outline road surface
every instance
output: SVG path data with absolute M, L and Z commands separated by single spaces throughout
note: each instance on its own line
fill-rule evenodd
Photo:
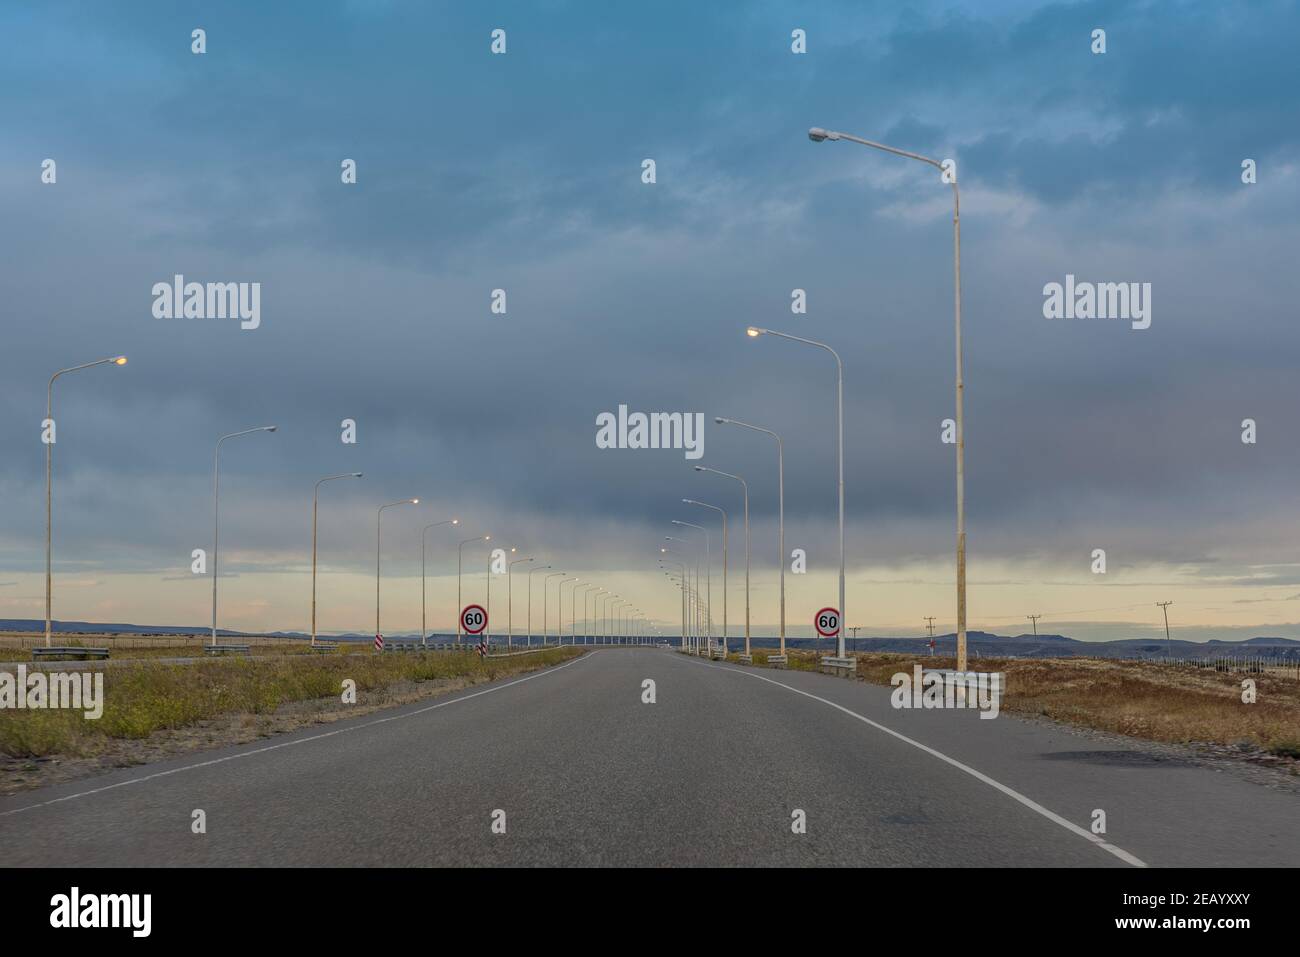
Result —
M 347 721 L 0 799 L 0 840 L 7 866 L 497 865 L 1196 866 L 1300 866 L 1300 797 L 1209 770 L 1093 743 L 1087 737 L 1005 715 L 981 721 L 975 711 L 899 711 L 889 707 L 889 689 L 825 676 L 712 663 L 657 649 L 609 649 L 556 667 Z M 1106 811 L 1106 834 L 1089 831 L 1095 808 Z M 655 680 L 656 703 L 642 703 L 644 679 Z M 206 834 L 191 832 L 194 810 L 205 811 Z M 806 833 L 793 832 L 796 810 L 806 817 Z

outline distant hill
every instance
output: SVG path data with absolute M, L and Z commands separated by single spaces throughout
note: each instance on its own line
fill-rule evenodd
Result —
M 1045 658 L 1075 656 L 1118 658 L 1163 658 L 1171 651 L 1175 658 L 1203 658 L 1230 655 L 1300 658 L 1300 639 L 1258 636 L 1241 640 L 1212 639 L 1205 642 L 1140 638 L 1089 643 L 1058 634 L 1002 636 L 980 631 L 968 631 L 968 650 L 974 655 Z M 209 634 L 210 628 L 199 626 L 166 626 L 70 621 L 55 621 L 52 628 L 59 634 L 109 634 L 188 635 Z M 857 639 L 845 638 L 850 651 L 912 653 L 925 648 L 928 639 L 913 637 L 874 637 Z M 0 619 L 0 632 L 43 632 L 44 620 Z M 303 632 L 243 632 L 218 628 L 218 635 L 230 637 L 263 636 L 305 640 L 310 636 Z M 835 640 L 788 637 L 786 643 L 790 648 L 833 649 Z M 936 654 L 955 655 L 955 634 L 935 635 Z M 753 645 L 764 649 L 778 646 L 776 636 L 753 636 Z M 371 641 L 373 634 L 328 635 L 332 640 Z M 386 633 L 389 639 L 418 639 L 418 633 Z M 729 639 L 731 648 L 744 639 L 733 635 Z M 671 632 L 661 636 L 671 641 L 676 638 Z M 453 635 L 438 633 L 442 641 Z M 494 634 L 494 640 L 505 636 Z

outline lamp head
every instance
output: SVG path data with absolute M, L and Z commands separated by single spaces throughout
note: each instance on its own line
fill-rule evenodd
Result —
M 451 524 L 456 525 L 460 524 L 458 518 L 455 518 L 451 520 Z
M 750 338 L 755 338 L 763 334 L 766 330 L 756 327 L 750 326 L 746 328 L 746 333 Z
M 357 473 L 351 473 L 351 476 L 359 478 L 363 477 L 363 473 L 359 472 L 355 472 Z
M 419 504 L 419 500 L 418 498 L 414 498 L 410 500 L 411 505 L 412 504 Z
M 264 431 L 272 432 L 276 432 L 278 427 L 273 425 L 271 426 L 262 427 Z
M 840 134 L 836 132 L 823 129 L 817 127 L 809 128 L 808 135 L 809 139 L 814 142 L 821 142 L 827 140 L 835 141 L 840 139 Z
M 705 471 L 704 467 L 698 466 L 698 465 L 693 467 L 695 471 Z
M 125 365 L 128 361 L 126 355 L 121 355 L 113 358 L 112 363 L 119 366 Z
M 715 424 L 726 424 L 730 422 L 730 420 L 722 417 L 714 417 Z

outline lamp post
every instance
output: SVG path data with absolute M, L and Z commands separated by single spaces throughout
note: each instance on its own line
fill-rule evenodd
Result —
M 690 609 L 689 620 L 691 624 L 692 642 L 692 652 L 698 656 L 700 631 L 699 624 L 700 605 L 698 584 L 699 570 L 699 560 L 698 549 L 695 543 L 665 535 L 665 540 L 695 548 L 694 586 L 690 587 L 690 580 L 688 575 L 688 598 Z
M 720 513 L 722 517 L 723 567 L 723 612 L 722 647 L 723 659 L 727 656 L 728 621 L 727 614 L 728 539 L 727 522 L 727 512 L 721 507 L 689 499 L 682 499 L 683 503 L 711 509 Z
M 426 592 L 427 594 L 426 579 L 427 549 L 427 532 L 431 529 L 447 525 L 458 526 L 458 519 L 454 519 L 442 521 L 425 526 L 422 531 L 422 561 L 421 565 L 422 573 L 422 613 L 421 642 L 423 647 L 427 648 Z
M 548 585 L 550 577 L 562 577 L 568 573 L 561 571 L 545 575 L 543 581 L 543 629 L 542 644 L 544 648 L 547 644 L 548 632 Z
M 846 619 L 845 568 L 845 513 L 844 490 L 844 426 L 843 403 L 843 370 L 841 358 L 835 350 L 826 344 L 802 337 L 752 326 L 747 329 L 748 336 L 754 338 L 763 335 L 768 335 L 810 345 L 827 351 L 834 357 L 837 369 L 837 429 L 839 540 L 840 558 L 838 608 L 840 619 L 840 627 L 837 633 L 837 645 L 836 658 L 843 663 L 846 658 L 845 640 L 843 623 Z
M 59 370 L 50 377 L 47 388 L 47 413 L 41 428 L 49 431 L 45 441 L 46 455 L 46 529 L 45 620 L 45 646 L 51 647 L 52 619 L 52 449 L 57 437 L 57 427 L 54 422 L 52 408 L 52 392 L 55 380 L 65 374 L 107 364 L 122 366 L 128 361 L 125 355 L 119 355 Z
M 749 528 L 748 517 L 748 497 L 747 484 L 744 479 L 737 475 L 706 467 L 694 466 L 695 471 L 712 473 L 738 481 L 742 487 L 743 499 L 743 525 L 744 529 L 746 569 L 745 580 L 745 599 L 746 605 L 745 628 L 745 651 L 740 660 L 745 663 L 752 663 L 750 643 L 750 589 L 749 584 L 750 562 Z M 725 519 L 724 521 L 724 536 L 725 534 Z
M 376 583 L 376 638 L 380 637 L 382 633 L 380 627 L 380 566 L 381 544 L 381 525 L 382 513 L 385 509 L 407 504 L 419 504 L 419 498 L 413 498 L 379 506 L 377 512 Z
M 592 583 L 580 583 L 574 587 L 571 599 L 571 616 L 575 614 L 576 598 L 578 590 L 583 590 L 583 602 L 584 620 L 586 618 L 586 601 L 591 589 L 597 587 Z M 585 620 L 584 621 L 584 645 L 588 636 L 589 628 L 589 622 Z M 574 617 L 574 644 L 576 644 L 576 617 Z
M 491 535 L 484 535 L 467 539 L 458 543 L 458 566 L 457 605 L 455 614 L 457 633 L 457 644 L 462 643 L 463 631 L 461 623 L 462 603 L 463 565 L 463 550 L 464 546 L 473 542 L 490 541 Z
M 941 171 L 941 181 L 951 184 L 953 195 L 955 377 L 955 395 L 957 566 L 957 670 L 965 671 L 967 664 L 966 603 L 966 544 L 964 499 L 963 358 L 961 320 L 961 261 L 959 189 L 955 172 L 945 169 L 942 163 L 927 157 L 848 134 L 814 127 L 807 134 L 813 142 L 844 140 L 885 152 L 925 163 Z
M 513 607 L 512 590 L 512 570 L 513 564 L 524 562 L 529 563 L 535 560 L 531 557 L 514 560 L 508 563 L 507 567 L 508 589 L 508 636 L 507 647 L 509 651 L 512 647 L 513 628 L 512 621 L 512 611 Z
M 671 561 L 670 564 L 675 565 L 679 570 L 680 580 L 674 580 L 672 574 L 665 570 L 665 575 L 679 587 L 681 591 L 680 609 L 681 619 L 681 632 L 680 651 L 686 654 L 687 644 L 686 606 L 685 564 L 681 562 Z M 666 553 L 667 548 L 660 548 L 661 553 Z M 660 566 L 664 564 L 663 559 Z
M 563 645 L 562 591 L 564 584 L 579 581 L 578 577 L 572 577 L 563 579 L 557 583 L 557 645 Z
M 528 634 L 527 639 L 527 646 L 531 647 L 532 632 L 531 629 L 531 575 L 536 572 L 553 567 L 548 564 L 532 568 L 528 571 L 527 582 L 528 597 L 527 608 L 528 608 L 527 615 L 528 622 L 527 623 Z
M 694 528 L 704 533 L 706 548 L 706 582 L 705 615 L 706 649 L 708 656 L 712 658 L 711 613 L 711 551 L 710 534 L 705 527 L 691 523 L 672 520 L 672 523 L 680 526 Z
M 783 482 L 783 442 L 780 436 L 771 430 L 731 419 L 719 417 L 714 419 L 716 424 L 730 424 L 769 435 L 776 440 L 778 451 L 779 521 L 780 580 L 780 650 L 778 656 L 769 656 L 768 662 L 782 667 L 787 663 L 785 651 L 786 621 L 785 606 L 785 585 L 784 587 L 786 555 L 784 547 L 784 505 Z
M 219 437 L 214 448 L 213 490 L 214 494 L 214 526 L 212 564 L 212 610 L 211 643 L 214 647 L 217 642 L 217 594 L 219 527 L 219 498 L 218 465 L 221 444 L 228 439 L 259 432 L 275 432 L 278 426 L 263 426 L 227 434 Z
M 312 578 L 311 601 L 311 639 L 310 646 L 315 648 L 317 635 L 317 526 L 318 496 L 320 487 L 323 483 L 344 478 L 361 478 L 364 473 L 356 472 L 327 476 L 317 481 L 314 487 L 312 517 Z
M 584 596 L 584 603 L 587 597 L 591 597 L 591 612 L 587 627 L 588 644 L 595 645 L 597 642 L 596 611 L 596 606 L 600 595 L 605 593 L 605 589 L 601 588 L 597 588 L 593 591 L 588 593 L 588 596 Z M 584 616 L 587 610 L 584 607 Z

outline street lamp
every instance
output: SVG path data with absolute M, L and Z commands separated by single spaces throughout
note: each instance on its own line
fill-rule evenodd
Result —
M 575 577 L 561 580 L 557 585 L 557 645 L 563 645 L 562 597 L 562 589 L 564 584 L 572 582 L 578 582 L 580 578 Z
M 685 582 L 686 576 L 685 563 L 670 560 L 669 564 L 676 566 L 679 571 L 680 579 L 674 579 L 673 575 L 665 569 L 664 574 L 680 588 L 681 592 L 680 606 L 681 622 L 681 638 L 680 649 L 682 653 L 686 653 L 687 649 L 686 587 Z M 666 554 L 668 549 L 660 547 L 661 553 Z M 660 565 L 664 566 L 665 562 L 661 558 Z
M 46 451 L 46 560 L 45 593 L 45 643 L 48 648 L 51 644 L 52 620 L 52 451 L 57 435 L 57 428 L 53 420 L 52 405 L 52 391 L 55 380 L 62 375 L 105 364 L 120 366 L 125 365 L 127 361 L 126 356 L 120 355 L 102 359 L 57 371 L 50 378 L 47 389 L 47 413 L 42 426 L 43 430 L 48 430 L 45 443 Z
M 715 424 L 730 424 L 769 435 L 776 440 L 778 449 L 779 509 L 780 591 L 780 655 L 768 657 L 769 663 L 786 665 L 785 642 L 786 626 L 784 578 L 786 555 L 784 547 L 784 505 L 783 482 L 783 442 L 780 436 L 771 430 L 728 418 L 716 417 Z
M 513 564 L 520 563 L 527 563 L 535 560 L 531 557 L 527 557 L 510 561 L 507 566 L 508 590 L 508 637 L 507 646 L 508 650 L 512 649 L 512 639 L 513 635 L 512 614 L 513 606 L 512 593 L 512 570 Z
M 531 640 L 532 636 L 531 627 L 531 576 L 534 572 L 549 569 L 553 566 L 548 565 L 538 566 L 528 571 L 527 588 L 528 592 L 527 613 L 527 628 L 528 632 L 527 641 L 527 646 L 531 648 Z
M 839 605 L 840 627 L 837 633 L 837 648 L 836 657 L 842 661 L 846 655 L 843 623 L 846 619 L 845 600 L 845 537 L 844 522 L 845 516 L 844 493 L 844 428 L 843 405 L 843 375 L 842 362 L 837 352 L 827 344 L 801 337 L 752 326 L 747 328 L 747 335 L 753 338 L 762 335 L 769 335 L 814 346 L 825 350 L 834 357 L 837 367 L 838 492 L 840 561 L 839 584 Z
M 711 509 L 720 513 L 722 517 L 723 565 L 723 615 L 722 648 L 724 660 L 727 653 L 728 622 L 727 613 L 728 538 L 727 523 L 727 512 L 721 507 L 689 499 L 682 499 L 683 503 Z
M 356 472 L 327 476 L 315 482 L 313 497 L 312 526 L 312 567 L 311 632 L 311 647 L 315 647 L 317 634 L 317 535 L 317 525 L 318 495 L 320 486 L 325 482 L 347 478 L 361 478 L 364 473 Z
M 484 535 L 467 539 L 458 543 L 458 577 L 456 618 L 457 636 L 457 644 L 461 643 L 463 633 L 461 623 L 461 616 L 463 608 L 462 601 L 463 559 L 463 547 L 473 542 L 490 541 L 491 535 Z
M 706 547 L 706 593 L 705 606 L 706 652 L 712 658 L 711 619 L 711 549 L 710 534 L 706 528 L 695 524 L 672 519 L 672 523 L 680 526 L 693 528 L 704 532 Z
M 750 563 L 750 556 L 748 510 L 748 498 L 747 483 L 740 476 L 715 469 L 701 466 L 693 466 L 697 472 L 708 472 L 736 480 L 741 484 L 743 495 L 743 504 L 746 569 L 745 580 L 746 611 L 745 624 L 745 652 L 741 660 L 747 663 L 752 661 L 750 642 L 750 589 L 749 585 Z
M 807 135 L 814 142 L 845 140 L 885 152 L 926 163 L 940 171 L 942 180 L 950 183 L 953 193 L 954 305 L 955 356 L 956 507 L 957 527 L 957 670 L 966 670 L 967 646 L 966 621 L 966 537 L 965 533 L 963 400 L 964 390 L 961 316 L 960 196 L 955 171 L 945 170 L 943 164 L 931 158 L 844 133 L 813 127 Z
M 376 639 L 380 638 L 382 634 L 380 626 L 380 566 L 381 544 L 381 525 L 382 513 L 385 509 L 407 504 L 419 504 L 419 498 L 413 498 L 379 506 L 377 510 L 376 585 Z
M 422 646 L 427 648 L 426 596 L 427 589 L 426 585 L 427 533 L 430 529 L 447 525 L 458 526 L 458 519 L 454 518 L 427 525 L 422 529 L 422 616 L 421 639 Z
M 212 610 L 211 643 L 214 647 L 217 642 L 217 593 L 219 508 L 218 463 L 219 451 L 222 443 L 227 439 L 259 432 L 276 432 L 277 426 L 256 427 L 224 435 L 219 437 L 214 448 L 214 469 L 213 476 L 214 506 L 214 527 L 212 564 Z
M 699 637 L 700 633 L 699 620 L 700 605 L 698 584 L 699 566 L 698 547 L 695 543 L 665 535 L 665 541 L 673 542 L 689 546 L 695 550 L 694 586 L 691 587 L 689 574 L 687 575 L 689 616 L 688 621 L 690 626 L 692 653 L 699 655 Z
M 548 582 L 551 577 L 562 577 L 568 573 L 561 571 L 544 576 L 543 583 L 543 595 L 544 599 L 543 614 L 543 629 L 542 644 L 544 648 L 547 644 L 548 630 Z
M 593 645 L 597 643 L 596 610 L 597 602 L 600 595 L 604 594 L 606 590 L 598 587 L 593 591 L 584 596 L 584 604 L 587 597 L 591 597 L 591 614 L 586 628 L 588 640 L 588 644 Z M 586 615 L 586 610 L 584 607 L 584 615 Z
M 576 597 L 579 590 L 583 590 L 584 614 L 584 620 L 586 617 L 586 600 L 591 589 L 597 587 L 592 583 L 578 583 L 571 592 L 571 618 L 573 621 L 574 643 L 576 646 Z M 584 621 L 584 644 L 588 636 L 589 626 L 589 622 Z

